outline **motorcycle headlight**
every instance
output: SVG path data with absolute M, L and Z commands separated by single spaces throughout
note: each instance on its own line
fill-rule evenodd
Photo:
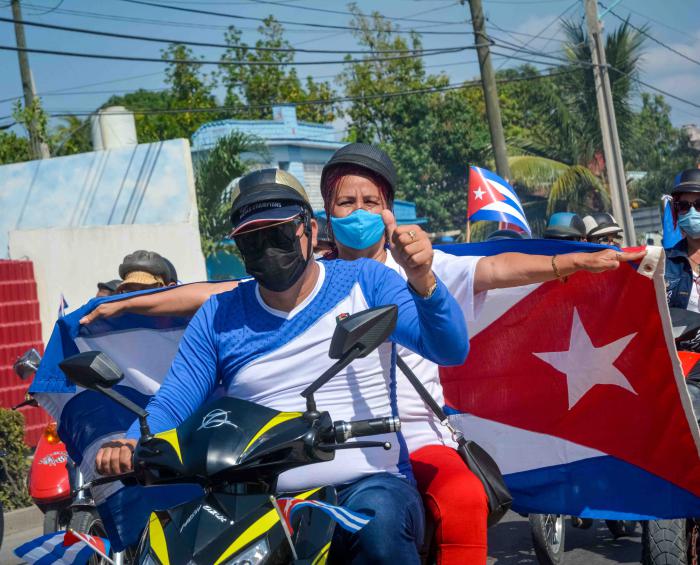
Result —
M 226 565 L 257 565 L 264 563 L 270 552 L 269 545 L 266 538 L 262 538 L 254 544 L 238 554 L 230 560 L 226 562 Z

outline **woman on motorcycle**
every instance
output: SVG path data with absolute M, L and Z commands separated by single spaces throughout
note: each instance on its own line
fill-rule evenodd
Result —
M 679 226 L 684 236 L 676 245 L 666 251 L 666 267 L 665 271 L 667 298 L 670 307 L 687 309 L 696 312 L 700 312 L 700 295 L 698 289 L 700 278 L 700 169 L 688 169 L 679 174 L 672 192 L 672 211 L 675 224 Z

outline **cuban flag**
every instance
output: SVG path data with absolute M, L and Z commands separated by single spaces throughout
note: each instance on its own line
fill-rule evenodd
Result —
M 662 244 L 665 250 L 674 247 L 683 237 L 680 227 L 676 224 L 674 224 L 672 210 L 672 199 L 670 195 L 665 195 L 662 197 L 663 205 L 663 214 L 662 229 L 663 227 Z
M 465 365 L 440 370 L 450 420 L 470 438 L 482 445 L 496 460 L 514 497 L 514 509 L 523 513 L 552 513 L 594 518 L 635 520 L 700 516 L 700 437 L 677 355 L 665 295 L 663 250 L 651 247 L 641 265 L 623 264 L 619 269 L 602 274 L 576 273 L 563 283 L 558 280 L 516 288 L 489 291 L 477 320 L 469 326 L 471 349 Z M 549 255 L 602 249 L 602 245 L 546 240 L 505 240 L 467 245 L 444 246 L 443 251 L 461 255 L 491 255 L 508 251 Z
M 325 513 L 341 527 L 346 530 L 352 533 L 360 531 L 363 527 L 367 525 L 372 518 L 361 513 L 352 511 L 344 507 L 323 502 L 323 501 L 284 497 L 277 499 L 280 509 L 290 532 L 293 532 L 292 523 L 292 519 L 297 510 L 304 508 L 319 510 Z
M 531 230 L 520 202 L 512 186 L 502 178 L 490 171 L 476 166 L 471 166 L 469 174 L 468 221 L 494 221 L 503 224 L 509 224 L 509 229 L 515 227 L 531 236 Z
M 55 532 L 41 536 L 22 545 L 14 550 L 15 555 L 29 564 L 54 565 L 86 565 L 97 552 L 103 561 L 111 564 L 115 563 L 109 558 L 110 542 L 106 539 L 71 530 Z
M 30 389 L 42 406 L 58 424 L 58 432 L 72 460 L 79 465 L 86 482 L 97 478 L 94 462 L 99 447 L 109 440 L 122 437 L 135 418 L 134 414 L 102 395 L 76 386 L 66 378 L 58 365 L 65 358 L 84 351 L 97 350 L 107 353 L 124 372 L 124 379 L 114 389 L 144 408 L 165 378 L 189 318 L 152 317 L 127 314 L 117 317 L 98 320 L 88 326 L 80 326 L 80 319 L 101 304 L 148 293 L 167 292 L 177 287 L 167 288 L 91 299 L 87 304 L 57 320 L 43 358 Z M 198 496 L 201 491 L 195 486 L 144 487 L 124 485 L 118 482 L 93 488 L 92 494 L 115 551 L 121 551 L 137 541 L 151 511 L 168 507 Z

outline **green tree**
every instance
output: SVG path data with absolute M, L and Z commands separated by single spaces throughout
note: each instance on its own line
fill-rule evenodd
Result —
M 156 92 L 141 90 L 120 96 L 112 96 L 102 107 L 121 105 L 135 112 L 137 135 L 140 143 L 144 143 L 176 138 L 190 138 L 201 124 L 221 118 L 222 114 L 217 108 L 218 104 L 213 92 L 216 82 L 213 76 L 208 76 L 203 73 L 201 64 L 197 62 L 192 50 L 182 44 L 172 44 L 162 51 L 162 59 L 181 62 L 169 62 L 165 72 L 166 90 Z M 210 108 L 211 112 L 200 110 Z M 199 111 L 186 111 L 191 109 L 198 109 Z
M 81 119 L 77 116 L 72 115 L 62 118 L 60 122 L 51 129 L 49 138 L 51 151 L 51 156 L 62 156 L 91 151 L 92 147 L 90 125 L 90 118 Z
M 366 16 L 354 5 L 350 5 L 354 15 L 352 23 L 358 43 L 372 51 L 395 51 L 404 57 L 380 61 L 363 60 L 349 63 L 339 77 L 345 95 L 357 98 L 346 112 L 350 120 L 349 136 L 351 140 L 379 144 L 391 155 L 400 177 L 396 196 L 416 202 L 419 215 L 429 217 L 431 230 L 464 229 L 466 215 L 468 164 L 484 162 L 489 147 L 487 126 L 465 91 L 457 91 L 405 94 L 399 93 L 409 90 L 433 89 L 448 85 L 447 75 L 431 75 L 426 72 L 423 60 L 417 52 L 422 49 L 421 37 L 415 33 L 406 38 L 395 33 L 396 26 L 376 12 Z
M 247 172 L 254 162 L 244 157 L 245 153 L 254 155 L 264 162 L 268 159 L 267 150 L 262 140 L 239 132 L 235 132 L 221 139 L 206 155 L 195 160 L 195 178 L 199 217 L 199 225 L 202 250 L 206 257 L 224 246 L 223 242 L 230 230 L 230 219 L 231 201 L 230 187 L 233 180 Z
M 316 81 L 309 75 L 303 83 L 295 69 L 290 66 L 294 61 L 294 51 L 269 51 L 264 49 L 291 49 L 291 45 L 284 37 L 284 27 L 272 16 L 268 16 L 258 29 L 261 36 L 252 47 L 241 40 L 241 31 L 232 25 L 225 35 L 225 41 L 229 46 L 222 58 L 222 62 L 241 61 L 252 63 L 265 63 L 258 65 L 248 65 L 230 64 L 223 67 L 219 73 L 219 77 L 226 91 L 225 106 L 232 108 L 236 117 L 246 119 L 271 119 L 271 105 L 276 102 L 288 102 L 329 101 L 326 103 L 300 105 L 297 109 L 298 119 L 315 122 L 330 122 L 338 116 L 339 107 L 330 101 L 336 94 L 328 82 Z
M 0 131 L 0 165 L 22 162 L 32 160 L 33 156 L 31 150 L 28 139 L 17 135 L 13 132 L 4 132 Z

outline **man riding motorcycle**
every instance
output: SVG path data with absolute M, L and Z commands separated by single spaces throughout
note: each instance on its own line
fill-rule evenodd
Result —
M 617 223 L 613 216 L 606 212 L 598 212 L 583 217 L 583 222 L 586 229 L 586 238 L 588 242 L 593 243 L 609 245 L 620 247 L 622 243 L 623 230 Z
M 443 283 L 432 272 L 432 259 L 413 229 L 391 227 L 391 243 L 407 275 L 408 284 L 388 269 L 371 261 L 315 261 L 311 251 L 317 228 L 308 199 L 300 183 L 287 172 L 267 168 L 242 177 L 234 197 L 232 211 L 233 235 L 248 270 L 255 280 L 242 283 L 233 291 L 211 297 L 189 323 L 168 376 L 148 406 L 149 423 L 154 433 L 174 428 L 197 409 L 220 384 L 227 394 L 283 411 L 304 410 L 299 392 L 332 363 L 326 356 L 337 318 L 374 306 L 397 303 L 400 315 L 391 340 L 413 350 L 437 363 L 451 365 L 463 363 L 469 347 L 463 315 Z M 386 434 L 393 445 L 390 451 L 359 449 L 340 451 L 333 461 L 286 472 L 280 477 L 279 490 L 296 490 L 329 483 L 338 486 L 340 504 L 374 517 L 358 534 L 337 533 L 330 552 L 357 563 L 419 563 L 418 548 L 423 539 L 423 511 L 400 435 Z M 348 420 L 397 415 L 391 397 L 396 385 L 391 343 L 385 344 L 364 359 L 356 361 L 315 394 L 317 401 L 337 416 Z M 96 455 L 96 468 L 105 475 L 130 471 L 134 438 L 106 444 Z M 137 422 L 127 434 L 127 438 L 139 437 Z

